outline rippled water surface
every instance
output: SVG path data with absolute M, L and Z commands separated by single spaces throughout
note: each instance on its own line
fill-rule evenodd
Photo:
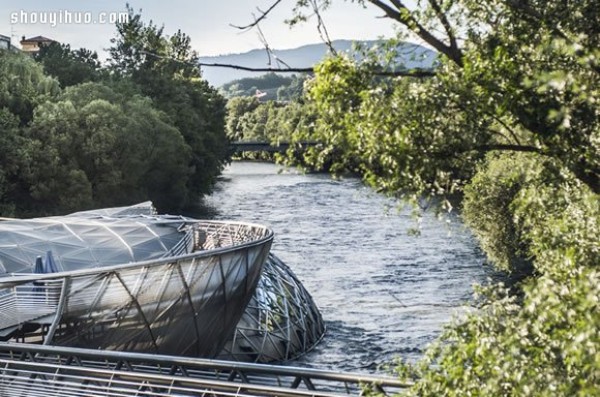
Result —
M 434 339 L 455 312 L 465 306 L 471 298 L 473 283 L 484 282 L 491 272 L 473 238 L 455 217 L 451 219 L 450 226 L 428 213 L 424 214 L 420 227 L 421 234 L 417 237 L 408 234 L 417 224 L 409 209 L 399 211 L 394 202 L 365 187 L 356 179 L 333 180 L 327 175 L 306 175 L 271 164 L 248 162 L 236 162 L 227 168 L 213 195 L 206 202 L 215 212 L 213 218 L 242 220 L 270 225 L 275 233 L 273 251 L 290 266 L 312 295 L 322 312 L 328 331 L 322 342 L 298 363 L 326 369 L 371 371 L 399 356 L 409 360 L 417 359 L 426 345 Z

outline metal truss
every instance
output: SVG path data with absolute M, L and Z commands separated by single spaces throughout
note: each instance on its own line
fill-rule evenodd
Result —
M 312 349 L 321 339 L 325 332 L 325 325 L 317 306 L 308 292 L 290 269 L 278 258 L 274 254 L 270 253 L 255 292 L 237 326 L 233 337 L 228 341 L 219 357 L 229 360 L 265 363 L 287 361 L 297 358 Z

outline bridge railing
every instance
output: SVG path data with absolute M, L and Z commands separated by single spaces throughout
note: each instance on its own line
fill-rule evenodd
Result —
M 410 385 L 393 378 L 362 374 L 341 373 L 304 368 L 231 362 L 216 360 L 83 349 L 25 344 L 0 344 L 0 396 L 27 395 L 59 396 L 66 395 L 89 396 L 115 395 L 124 396 L 189 396 L 193 395 L 238 396 L 325 396 L 360 395 L 365 388 L 387 394 L 397 394 Z

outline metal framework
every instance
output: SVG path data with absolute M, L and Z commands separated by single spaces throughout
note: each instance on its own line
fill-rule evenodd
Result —
M 325 332 L 325 326 L 321 315 L 311 296 L 294 274 L 281 260 L 271 253 L 268 258 L 256 290 L 241 319 L 232 338 L 227 342 L 223 351 L 219 357 L 223 359 L 250 362 L 266 362 L 285 361 L 295 359 L 312 349 L 321 339 Z
M 164 247 L 162 258 L 48 274 L 7 274 L 0 279 L 0 336 L 6 340 L 13 338 L 28 340 L 43 338 L 44 343 L 80 347 L 213 357 L 220 352 L 228 336 L 232 333 L 254 291 L 271 246 L 274 233 L 262 226 L 239 223 L 207 222 L 145 216 L 134 216 L 124 220 L 158 228 L 167 223 L 172 230 L 174 221 L 180 231 L 180 240 Z M 79 217 L 65 218 L 49 220 L 57 225 L 72 225 L 87 220 Z M 123 235 L 115 235 L 106 255 L 121 255 L 113 241 L 125 242 Z M 94 218 L 92 222 L 115 224 L 114 218 Z M 126 233 L 137 233 L 137 229 L 127 226 Z M 82 237 L 86 250 L 90 243 Z M 64 258 L 57 254 L 57 262 L 61 263 Z M 75 255 L 74 250 L 69 247 L 69 255 Z M 43 240 L 41 244 L 45 248 L 49 245 Z M 92 227 L 89 234 L 97 233 Z M 82 236 L 74 233 L 70 238 Z M 128 242 L 121 247 L 131 247 Z M 116 234 L 116 227 L 109 231 Z M 123 224 L 119 218 L 116 223 Z
M 18 344 L 0 344 L 0 395 L 9 397 L 40 396 L 48 397 L 61 396 L 276 396 L 325 396 L 358 395 L 367 390 L 388 394 L 396 394 L 411 385 L 393 378 L 359 374 L 341 373 L 300 368 L 166 356 L 115 352 L 101 352 L 93 350 Z

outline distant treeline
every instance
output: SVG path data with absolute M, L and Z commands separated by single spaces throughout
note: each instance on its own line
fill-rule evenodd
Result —
M 117 25 L 117 37 L 113 40 L 109 58 L 105 66 L 100 63 L 96 54 L 84 49 L 74 51 L 67 45 L 55 43 L 42 48 L 35 58 L 20 53 L 0 51 L 0 143 L 3 153 L 0 157 L 0 216 L 31 216 L 63 213 L 88 208 L 123 205 L 150 199 L 162 211 L 178 211 L 195 206 L 202 194 L 209 192 L 227 157 L 228 142 L 225 132 L 225 99 L 202 79 L 195 63 L 197 56 L 190 46 L 190 38 L 179 31 L 171 36 L 164 35 L 162 28 L 144 22 L 129 8 L 130 18 L 128 23 Z

